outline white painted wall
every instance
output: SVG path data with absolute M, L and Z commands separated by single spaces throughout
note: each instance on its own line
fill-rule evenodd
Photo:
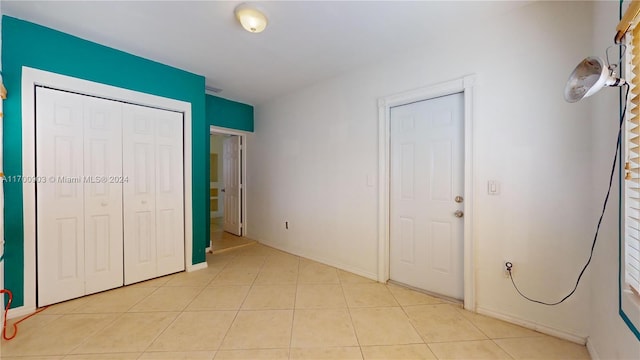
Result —
M 475 190 L 474 229 L 478 309 L 543 328 L 578 341 L 589 333 L 590 272 L 586 275 L 576 294 L 562 306 L 548 307 L 529 303 L 518 296 L 503 272 L 504 259 L 512 261 L 517 282 L 528 295 L 548 301 L 558 300 L 570 290 L 588 254 L 596 218 L 592 199 L 591 143 L 590 104 L 566 104 L 561 96 L 569 71 L 592 49 L 591 26 L 592 3 L 536 2 L 490 20 L 482 26 L 462 31 L 451 28 L 443 29 L 441 45 L 395 55 L 396 59 L 357 70 L 257 106 L 255 132 L 250 139 L 252 152 L 248 156 L 249 212 L 252 222 L 249 236 L 271 246 L 312 258 L 375 278 L 377 262 L 377 188 L 367 186 L 367 177 L 377 175 L 377 99 L 384 96 L 449 80 L 473 73 L 477 74 L 474 121 Z M 503 192 L 498 196 L 487 196 L 487 180 L 499 180 Z M 284 221 L 290 221 L 290 231 L 284 228 Z
M 592 277 L 590 322 L 589 333 L 589 345 L 593 358 L 608 359 L 640 359 L 640 343 L 625 324 L 618 313 L 618 239 L 619 195 L 618 172 L 616 171 L 610 202 L 604 219 L 590 272 Z M 592 166 L 592 177 L 593 181 L 592 198 L 595 213 L 599 211 L 604 198 L 615 147 L 619 110 L 617 89 L 604 89 L 596 95 L 584 102 L 593 107 L 592 118 L 593 136 L 591 142 L 593 147 Z M 618 21 L 618 2 L 597 2 L 594 7 L 593 22 L 594 55 L 602 56 L 607 46 L 611 45 L 613 31 Z

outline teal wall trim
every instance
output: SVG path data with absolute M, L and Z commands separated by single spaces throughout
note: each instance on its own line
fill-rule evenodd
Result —
M 159 96 L 190 102 L 192 107 L 192 164 L 193 244 L 192 263 L 197 264 L 205 261 L 205 249 L 209 242 L 209 226 L 208 199 L 209 125 L 205 110 L 205 81 L 204 77 L 110 48 L 35 24 L 4 15 L 2 19 L 2 57 L 3 79 L 9 95 L 4 104 L 4 171 L 6 175 L 22 175 L 22 165 L 21 82 L 23 65 L 29 67 Z M 5 203 L 5 287 L 13 292 L 14 298 L 12 306 L 16 307 L 24 305 L 23 188 L 21 183 L 4 183 Z
M 250 132 L 254 132 L 254 110 L 253 106 L 225 99 L 210 95 L 206 95 L 206 115 L 209 125 L 212 125 Z

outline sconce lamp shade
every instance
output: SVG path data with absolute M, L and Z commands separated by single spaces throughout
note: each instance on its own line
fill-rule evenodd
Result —
M 566 101 L 572 103 L 594 94 L 606 86 L 614 87 L 618 86 L 622 86 L 626 84 L 626 80 L 615 77 L 612 71 L 605 63 L 603 59 L 596 57 L 588 57 L 578 64 L 569 77 L 565 87 L 564 96 Z
M 259 33 L 263 31 L 266 27 L 268 22 L 267 18 L 264 13 L 252 6 L 246 3 L 238 5 L 234 10 L 236 17 L 244 29 L 250 32 L 255 33 Z

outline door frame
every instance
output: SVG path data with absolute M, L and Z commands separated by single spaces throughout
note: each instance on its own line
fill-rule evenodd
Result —
M 36 172 L 35 155 L 35 86 L 44 86 L 67 91 L 145 106 L 184 113 L 184 141 L 183 145 L 184 171 L 185 268 L 187 272 L 197 270 L 206 267 L 206 262 L 194 265 L 191 258 L 193 245 L 192 182 L 192 113 L 191 103 L 126 89 L 86 80 L 22 66 L 22 158 L 23 178 L 35 177 Z M 35 183 L 23 182 L 24 248 L 24 306 L 11 309 L 10 318 L 33 312 L 36 307 L 36 198 Z
M 242 236 L 246 237 L 248 232 L 247 205 L 247 165 L 247 138 L 248 132 L 210 125 L 210 135 L 214 134 L 239 136 L 241 140 L 241 151 L 240 162 L 241 174 L 240 181 L 243 183 L 239 184 L 241 196 L 241 212 Z
M 475 249 L 473 235 L 473 135 L 472 127 L 473 109 L 473 95 L 475 80 L 475 75 L 469 75 L 457 79 L 383 97 L 378 99 L 378 124 L 379 128 L 378 155 L 378 180 L 379 185 L 378 192 L 378 251 L 378 281 L 384 283 L 390 279 L 390 118 L 390 108 L 462 92 L 464 98 L 464 195 L 465 199 L 464 204 L 463 246 L 464 250 L 463 261 L 464 308 L 474 312 L 476 307 L 475 296 L 475 277 L 474 273 L 475 259 Z

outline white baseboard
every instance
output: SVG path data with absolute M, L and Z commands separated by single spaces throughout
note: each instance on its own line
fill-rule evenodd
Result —
M 276 249 L 282 251 L 311 260 L 330 266 L 370 279 L 377 282 L 377 272 L 369 272 L 365 270 L 357 268 L 331 260 L 302 252 L 287 248 L 286 246 L 280 246 L 261 240 L 255 240 L 262 244 Z
M 209 266 L 208 265 L 206 261 L 201 263 L 189 265 L 186 268 L 186 272 L 191 272 L 199 270 L 205 269 Z
M 590 337 L 588 337 L 586 342 L 586 346 L 589 354 L 592 360 L 599 360 L 601 359 L 596 350 Z
M 519 318 L 515 316 L 488 309 L 478 306 L 477 311 L 478 313 L 492 317 L 542 333 L 569 341 L 582 345 L 587 344 L 587 336 L 579 334 L 575 334 L 562 330 L 543 325 L 529 320 Z
M 35 312 L 36 308 L 22 306 L 14 308 L 8 310 L 7 316 L 7 319 L 11 319 L 24 316 L 29 315 Z

